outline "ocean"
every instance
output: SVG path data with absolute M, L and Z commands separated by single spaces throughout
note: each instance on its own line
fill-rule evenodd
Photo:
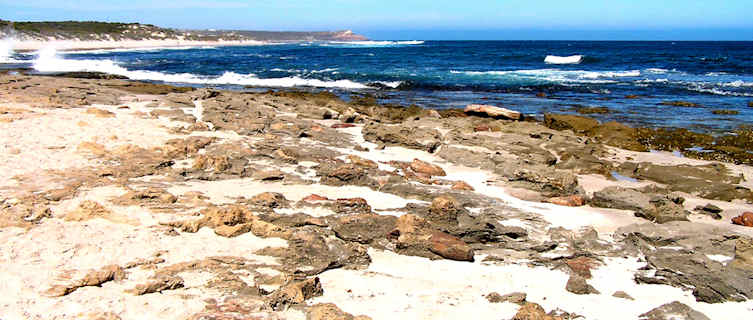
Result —
M 462 107 L 471 103 L 491 104 L 517 110 L 540 119 L 546 112 L 575 113 L 582 107 L 605 107 L 609 113 L 588 115 L 603 121 L 617 121 L 635 126 L 656 127 L 681 127 L 701 132 L 720 134 L 753 122 L 753 60 L 753 42 L 623 42 L 561 41 L 368 41 L 359 43 L 337 42 L 311 42 L 254 46 L 96 50 L 62 53 L 49 48 L 33 54 L 5 55 L 6 65 L 29 65 L 40 72 L 73 71 L 98 71 L 126 76 L 132 79 L 240 90 L 260 90 L 297 87 L 307 90 L 329 90 L 347 99 L 354 95 L 372 94 L 379 102 L 441 109 Z M 672 101 L 691 102 L 694 106 L 665 105 Z M 738 114 L 713 114 L 712 110 L 733 110 Z

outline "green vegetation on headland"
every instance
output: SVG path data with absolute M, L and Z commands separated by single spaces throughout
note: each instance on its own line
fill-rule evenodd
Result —
M 32 39 L 47 40 L 51 38 L 62 40 L 83 40 L 87 41 L 106 40 L 174 40 L 201 41 L 216 41 L 220 40 L 233 41 L 253 40 L 266 41 L 289 41 L 366 40 L 366 38 L 348 31 L 324 32 L 292 32 L 258 31 L 212 30 L 183 30 L 164 28 L 148 24 L 87 21 L 26 22 L 17 22 L 0 20 L 0 36 L 13 36 L 20 39 Z

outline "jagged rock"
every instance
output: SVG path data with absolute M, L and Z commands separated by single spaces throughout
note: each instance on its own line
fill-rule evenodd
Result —
M 684 304 L 677 301 L 671 303 L 665 304 L 646 313 L 640 315 L 640 320 L 710 320 L 708 317 Z
M 687 213 L 682 206 L 674 202 L 671 197 L 658 195 L 653 196 L 640 192 L 636 190 L 613 186 L 594 193 L 591 200 L 591 204 L 598 207 L 621 209 L 634 211 L 635 215 L 657 223 L 666 223 L 672 221 L 688 221 Z
M 712 255 L 722 255 L 729 256 L 736 255 L 736 247 L 740 241 L 741 256 L 745 256 L 745 240 L 740 240 L 741 236 L 728 230 L 703 224 L 677 221 L 664 224 L 650 224 L 631 225 L 618 229 L 616 234 L 624 237 L 622 241 L 626 244 L 626 250 L 645 255 L 647 265 L 635 274 L 635 280 L 639 283 L 664 284 L 686 289 L 691 287 L 696 300 L 708 303 L 719 303 L 727 301 L 743 301 L 753 296 L 753 284 L 750 280 L 753 275 L 753 270 L 738 267 L 732 263 L 725 265 L 708 257 Z
M 289 201 L 285 198 L 283 194 L 279 193 L 265 192 L 255 196 L 250 199 L 250 203 L 259 206 L 269 208 L 280 208 L 288 206 Z
M 131 191 L 113 200 L 113 203 L 120 205 L 167 205 L 175 203 L 177 201 L 177 197 L 162 189 L 150 188 L 145 190 Z
M 281 311 L 288 309 L 291 305 L 304 303 L 306 300 L 323 295 L 324 292 L 318 277 L 314 277 L 301 281 L 295 281 L 287 284 L 272 293 L 267 299 L 267 307 L 272 310 Z
M 277 149 L 279 150 L 274 151 L 272 155 L 274 158 L 282 161 L 295 164 L 299 162 L 297 160 L 300 156 L 295 151 L 288 149 Z
M 502 162 L 495 167 L 495 171 L 514 183 L 523 183 L 522 187 L 542 192 L 547 196 L 552 197 L 573 194 L 578 192 L 578 181 L 577 177 L 572 171 L 558 170 L 547 166 L 539 165 L 529 165 L 518 163 Z
M 337 199 L 334 204 L 334 211 L 338 213 L 371 213 L 371 207 L 365 199 L 361 198 L 348 198 L 346 199 Z
M 389 233 L 395 229 L 397 218 L 393 216 L 381 215 L 369 213 L 360 214 L 345 216 L 338 219 L 333 223 L 332 229 L 339 238 L 348 241 L 352 241 L 364 244 L 370 243 L 378 239 L 386 239 Z
M 523 305 L 512 319 L 513 320 L 564 320 L 564 318 L 547 314 L 543 308 L 539 304 L 529 302 Z
M 732 267 L 749 270 L 753 271 L 753 239 L 746 237 L 741 237 L 736 240 L 735 247 L 735 252 L 734 259 L 728 264 Z
M 126 291 L 135 295 L 142 295 L 154 293 L 160 293 L 169 290 L 173 290 L 184 287 L 184 281 L 181 277 L 175 276 L 166 276 L 148 282 L 145 284 L 139 284 L 134 288 Z
M 566 290 L 569 292 L 580 295 L 591 294 L 599 294 L 601 293 L 589 284 L 587 282 L 585 278 L 576 274 L 572 274 L 566 284 Z
M 410 164 L 410 169 L 417 173 L 426 175 L 431 176 L 446 176 L 446 172 L 440 167 L 418 159 L 414 159 Z
M 367 316 L 354 316 L 341 310 L 334 304 L 331 303 L 321 304 L 322 303 L 311 306 L 308 310 L 306 320 L 371 320 L 371 318 Z
M 431 220 L 435 220 L 447 223 L 453 224 L 457 223 L 458 214 L 464 211 L 464 208 L 460 205 L 456 199 L 450 196 L 441 196 L 433 199 L 431 206 L 429 210 L 428 218 Z
M 281 171 L 277 170 L 267 170 L 263 171 L 258 171 L 254 172 L 253 177 L 256 179 L 264 181 L 273 181 L 282 180 L 285 178 L 285 174 Z
M 546 202 L 562 206 L 577 207 L 585 205 L 585 201 L 582 196 L 578 195 L 570 195 L 572 196 L 559 197 L 555 197 L 547 199 Z
M 327 236 L 320 230 L 309 227 L 305 227 L 295 230 L 288 238 L 288 248 L 269 248 L 261 250 L 256 254 L 276 256 L 280 257 L 282 261 L 282 268 L 292 274 L 312 276 L 328 270 L 344 267 L 349 268 L 362 268 L 372 263 L 365 247 L 357 243 L 344 241 L 336 237 Z
M 499 119 L 521 120 L 521 113 L 516 111 L 494 106 L 486 105 L 470 104 L 465 107 L 464 112 L 470 115 L 476 115 L 489 117 Z
M 120 266 L 114 265 L 108 265 L 99 270 L 94 270 L 88 273 L 82 278 L 67 285 L 58 285 L 54 286 L 45 292 L 45 294 L 51 297 L 59 297 L 67 295 L 82 287 L 91 286 L 100 286 L 104 283 L 115 280 L 117 281 L 125 279 L 126 275 L 124 271 Z
M 494 303 L 500 303 L 507 302 L 521 305 L 526 302 L 527 294 L 525 293 L 517 292 L 504 295 L 500 295 L 499 293 L 493 292 L 485 296 L 485 297 L 489 302 Z
M 722 217 L 720 213 L 724 210 L 712 204 L 708 204 L 704 206 L 697 206 L 694 210 L 702 214 L 704 214 L 710 216 L 715 219 L 718 220 L 722 219 Z
M 463 241 L 449 234 L 433 229 L 425 219 L 412 214 L 407 214 L 398 218 L 396 228 L 390 233 L 391 239 L 396 241 L 398 252 L 425 257 L 434 258 L 438 256 L 447 259 L 463 261 L 474 261 L 473 249 Z
M 545 114 L 544 125 L 551 129 L 558 130 L 571 130 L 576 133 L 585 133 L 592 129 L 596 128 L 600 124 L 597 120 L 590 118 L 580 116 L 559 114 Z
M 611 296 L 618 298 L 629 300 L 635 300 L 633 297 L 623 291 L 617 291 Z
M 365 159 L 361 157 L 354 155 L 349 155 L 348 158 L 351 163 L 355 165 L 368 168 L 377 169 L 379 165 L 375 162 L 371 160 Z
M 612 187 L 608 187 L 602 190 L 595 192 L 590 202 L 593 206 L 636 211 L 649 211 L 651 208 L 651 196 L 633 189 L 614 186 Z
M 177 139 L 169 140 L 163 148 L 163 153 L 167 156 L 174 159 L 177 158 L 182 158 L 196 154 L 200 150 L 215 141 L 215 138 L 196 136 L 185 139 Z
M 0 202 L 0 228 L 9 227 L 13 227 L 30 228 L 35 225 L 40 223 L 43 219 L 52 217 L 52 212 L 49 207 L 37 205 L 20 204 L 10 205 Z
M 476 191 L 475 190 L 472 186 L 467 183 L 463 181 L 457 181 L 452 185 L 451 189 L 454 190 L 472 191 Z
M 433 129 L 418 127 L 414 127 L 406 125 L 392 126 L 370 123 L 364 127 L 362 131 L 366 140 L 378 144 L 382 144 L 390 146 L 396 145 L 414 149 L 423 150 L 429 152 L 434 152 L 441 144 L 441 136 L 439 132 Z
M 732 223 L 736 225 L 739 225 L 747 227 L 753 227 L 753 212 L 745 212 L 739 216 L 732 218 Z
M 343 164 L 335 167 L 324 165 L 320 165 L 317 174 L 322 177 L 321 182 L 324 184 L 336 186 L 349 185 L 363 185 L 367 186 L 371 185 L 375 185 L 375 182 L 368 176 L 366 168 L 352 164 Z
M 302 199 L 301 201 L 308 202 L 308 203 L 324 201 L 331 201 L 328 198 L 320 195 L 314 194 L 312 194 Z

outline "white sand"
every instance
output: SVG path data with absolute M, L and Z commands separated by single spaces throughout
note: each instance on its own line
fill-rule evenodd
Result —
M 493 291 L 503 295 L 514 292 L 525 292 L 528 296 L 527 300 L 541 304 L 547 311 L 557 308 L 583 315 L 587 319 L 637 319 L 639 315 L 667 302 L 678 301 L 684 303 L 714 319 L 741 319 L 750 314 L 753 302 L 712 304 L 698 303 L 689 291 L 663 285 L 637 285 L 633 280 L 633 274 L 642 264 L 633 259 L 607 259 L 607 265 L 593 271 L 594 278 L 589 281 L 602 295 L 575 295 L 564 290 L 569 276 L 563 272 L 540 267 L 531 267 L 520 265 L 486 265 L 480 262 L 470 263 L 444 260 L 434 261 L 423 258 L 403 256 L 390 252 L 371 249 L 369 253 L 372 258 L 372 263 L 367 270 L 357 271 L 339 269 L 325 272 L 320 276 L 325 292 L 324 296 L 315 299 L 309 303 L 332 302 L 351 314 L 365 314 L 375 319 L 469 319 L 509 319 L 517 312 L 518 306 L 510 303 L 492 304 L 483 297 Z M 637 300 L 633 301 L 612 297 L 612 293 L 619 290 L 625 291 Z

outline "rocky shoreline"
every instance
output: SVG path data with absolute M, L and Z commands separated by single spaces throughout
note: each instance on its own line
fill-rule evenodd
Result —
M 753 315 L 753 223 L 753 174 L 744 133 L 738 139 L 709 141 L 687 132 L 636 129 L 577 116 L 547 115 L 544 122 L 527 121 L 513 111 L 484 106 L 442 111 L 375 105 L 362 98 L 346 102 L 331 94 L 288 91 L 257 93 L 187 88 L 114 79 L 90 79 L 0 74 L 0 164 L 0 238 L 3 242 L 1 315 L 3 319 L 230 319 L 410 319 L 461 318 L 473 314 L 485 319 L 666 319 L 679 314 L 685 319 L 746 318 Z M 715 151 L 682 158 L 668 151 L 700 146 Z

